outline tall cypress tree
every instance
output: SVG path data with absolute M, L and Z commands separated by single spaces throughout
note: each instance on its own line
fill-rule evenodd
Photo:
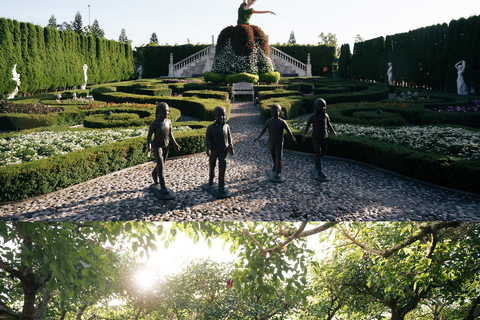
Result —
M 49 20 L 47 25 L 48 27 L 57 28 L 57 21 L 54 15 L 52 15 Z
M 78 10 L 72 23 L 72 30 L 78 34 L 83 34 L 83 26 L 82 17 L 79 11 Z
M 350 79 L 351 75 L 351 54 L 349 44 L 343 44 L 341 47 L 339 61 L 339 73 L 340 77 L 346 79 Z
M 150 38 L 150 39 L 149 43 L 152 44 L 157 44 L 158 46 L 158 38 L 156 33 L 154 32 L 153 32 Z
M 4 18 L 0 18 L 0 70 L 6 70 L 0 73 L 0 96 L 7 95 L 11 93 L 15 89 L 16 83 L 12 79 L 12 69 L 15 64 L 14 53 L 13 38 L 10 26 L 9 20 Z
M 122 28 L 121 31 L 118 41 L 121 42 L 125 43 L 129 43 L 129 40 L 128 39 L 124 28 Z
M 103 29 L 102 30 L 97 19 L 95 19 L 91 27 L 91 34 L 94 36 L 102 38 L 105 36 L 105 33 Z

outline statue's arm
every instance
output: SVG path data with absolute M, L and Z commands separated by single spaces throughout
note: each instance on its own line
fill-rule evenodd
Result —
M 327 121 L 327 125 L 328 127 L 334 135 L 334 136 L 338 136 L 337 135 L 336 131 L 335 131 L 333 126 L 330 121 L 330 119 L 328 116 Z
M 297 142 L 297 141 L 294 136 L 291 130 L 286 122 L 284 120 L 284 123 L 285 129 L 291 138 L 296 144 Z
M 269 13 L 275 15 L 277 15 L 272 11 L 259 11 L 253 10 L 252 13 L 256 14 L 260 14 Z
M 254 142 L 258 141 L 262 136 L 268 128 L 269 127 L 270 119 L 265 123 L 265 125 L 258 137 L 254 139 Z
M 148 151 L 152 150 L 151 149 L 152 139 L 151 139 L 154 132 L 155 124 L 155 122 L 152 122 L 149 128 L 149 130 L 147 136 L 147 143 Z
M 307 123 L 305 128 L 304 135 L 302 140 L 305 141 L 310 127 L 312 123 L 312 116 L 310 116 L 307 121 Z
M 177 142 L 176 141 L 174 137 L 171 123 L 170 121 L 169 128 L 169 136 L 174 145 L 174 147 L 177 152 L 181 149 Z

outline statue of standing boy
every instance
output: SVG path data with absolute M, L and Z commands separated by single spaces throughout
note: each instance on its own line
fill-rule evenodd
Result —
M 232 143 L 231 134 L 229 125 L 225 123 L 226 115 L 226 109 L 221 106 L 217 106 L 214 110 L 215 122 L 207 127 L 206 136 L 206 153 L 209 158 L 209 181 L 206 190 L 218 198 L 225 198 L 230 196 L 230 194 L 225 187 L 225 181 L 226 161 L 227 153 L 233 155 L 234 151 Z M 215 171 L 217 159 L 219 164 L 218 175 L 218 192 L 213 188 Z
M 283 119 L 279 118 L 281 111 L 281 106 L 278 104 L 272 104 L 271 107 L 271 112 L 272 118 L 268 119 L 263 129 L 257 138 L 254 139 L 254 142 L 258 141 L 268 128 L 269 132 L 269 140 L 268 138 L 269 148 L 273 162 L 273 176 L 270 176 L 270 180 L 276 182 L 281 182 L 285 181 L 281 179 L 282 167 L 283 150 L 284 140 L 284 130 L 286 130 L 289 135 L 294 142 L 297 143 L 297 141 L 293 135 L 287 124 Z
M 328 114 L 326 114 L 326 104 L 325 99 L 317 98 L 314 103 L 314 113 L 309 116 L 306 126 L 303 138 L 304 143 L 311 124 L 313 127 L 312 139 L 315 156 L 314 160 L 316 172 L 316 179 L 322 181 L 328 181 L 327 177 L 322 170 L 321 157 L 327 153 L 328 135 L 328 130 L 330 130 L 336 137 L 337 135 L 331 123 Z
M 169 141 L 172 140 L 175 150 L 179 151 L 180 147 L 175 140 L 172 131 L 172 126 L 171 121 L 168 117 L 169 113 L 169 106 L 163 102 L 159 102 L 156 107 L 156 118 L 150 125 L 147 137 L 148 151 L 149 157 L 153 146 L 153 151 L 156 163 L 156 166 L 152 173 L 152 177 L 156 186 L 152 189 L 158 190 L 157 184 L 160 184 L 160 193 L 156 192 L 155 193 L 160 199 L 173 199 L 173 192 L 167 189 L 165 183 L 164 172 L 165 162 L 168 156 L 169 148 Z M 154 135 L 154 138 L 152 142 L 152 135 Z

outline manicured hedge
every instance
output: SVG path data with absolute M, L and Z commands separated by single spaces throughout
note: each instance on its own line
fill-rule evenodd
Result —
M 270 91 L 262 91 L 258 93 L 258 96 L 260 100 L 283 97 L 296 96 L 301 96 L 303 93 L 300 91 L 289 90 L 277 89 L 278 90 Z
M 73 125 L 82 123 L 85 114 L 81 112 L 71 111 L 64 111 L 64 112 L 45 114 L 6 114 L 0 115 L 0 129 L 3 130 L 15 131 L 39 127 L 43 127 L 55 125 Z
M 170 107 L 175 108 L 180 110 L 182 114 L 196 117 L 205 120 L 210 120 L 214 119 L 214 113 L 213 111 L 216 106 L 224 106 L 227 111 L 227 121 L 230 115 L 230 104 L 224 100 L 208 99 L 203 99 L 192 97 L 185 98 L 181 97 L 154 97 L 142 95 L 131 94 L 120 92 L 116 92 L 109 88 L 103 87 L 101 88 L 93 89 L 92 93 L 95 99 L 108 102 L 124 103 L 124 102 L 147 103 L 156 104 L 159 102 L 166 102 Z
M 155 97 L 162 96 L 168 96 L 166 97 L 172 96 L 172 89 L 171 89 L 167 87 L 149 87 L 147 88 L 139 88 L 134 90 L 135 95 L 136 94 L 144 95 L 157 96 Z
M 21 84 L 19 88 L 19 93 L 33 93 L 39 91 L 84 85 L 84 76 L 83 65 L 87 64 L 88 68 L 87 75 L 89 84 L 95 84 L 123 80 L 133 78 L 134 71 L 133 51 L 129 44 L 92 36 L 81 35 L 71 31 L 60 31 L 54 28 L 48 27 L 43 28 L 35 24 L 0 18 L 0 98 L 12 92 L 15 87 L 15 82 L 11 80 L 13 67 L 16 63 L 16 70 L 20 75 Z
M 141 109 L 135 108 L 102 108 L 86 112 L 87 114 L 83 122 L 84 127 L 93 128 L 115 128 L 124 127 L 147 126 L 155 119 L 155 108 L 150 109 L 146 108 Z M 170 108 L 169 119 L 173 122 L 177 121 L 181 114 L 179 110 L 175 108 Z
M 192 90 L 207 90 L 222 91 L 227 92 L 229 93 L 229 97 L 232 98 L 233 90 L 232 86 L 217 86 L 209 84 L 193 83 L 187 83 L 185 84 L 184 85 L 184 92 Z
M 229 93 L 224 91 L 203 90 L 191 90 L 183 93 L 183 97 L 196 97 L 204 99 L 214 99 L 228 101 L 229 97 Z
M 318 98 L 326 99 L 327 105 L 332 104 L 345 102 L 368 101 L 379 101 L 388 98 L 388 87 L 383 85 L 372 85 L 367 85 L 367 89 L 358 92 L 316 95 L 304 96 L 290 96 L 272 98 L 264 100 L 261 99 L 260 106 L 262 119 L 266 121 L 270 116 L 269 106 L 274 103 L 279 103 L 285 110 L 284 114 L 282 110 L 282 117 L 285 119 L 291 119 L 294 117 L 304 114 L 313 112 L 314 101 Z M 258 96 L 264 95 L 268 95 L 261 91 Z
M 257 75 L 246 73 L 237 73 L 235 74 L 227 74 L 225 77 L 225 82 L 228 83 L 247 82 L 254 83 L 254 84 L 258 83 L 259 79 L 259 76 Z

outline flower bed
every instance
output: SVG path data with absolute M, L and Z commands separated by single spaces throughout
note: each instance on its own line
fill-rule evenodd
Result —
M 480 99 L 476 99 L 478 100 L 470 100 L 469 104 L 464 105 L 452 106 L 432 106 L 426 107 L 429 109 L 434 111 L 446 113 L 467 112 L 479 112 L 480 110 Z
M 13 134 L 9 135 L 5 138 L 0 138 L 0 166 L 22 163 L 49 157 L 62 154 L 66 154 L 78 150 L 85 149 L 138 137 L 146 136 L 148 128 L 140 128 L 138 129 L 96 130 L 60 131 L 42 131 L 25 134 Z M 173 126 L 173 132 L 184 132 L 193 130 L 188 126 Z
M 24 104 L 7 102 L 7 101 L 0 100 L 0 114 L 22 113 L 27 114 L 47 114 L 57 112 L 62 112 L 64 108 L 56 107 L 51 107 L 50 105 L 46 105 L 41 103 L 28 103 Z

